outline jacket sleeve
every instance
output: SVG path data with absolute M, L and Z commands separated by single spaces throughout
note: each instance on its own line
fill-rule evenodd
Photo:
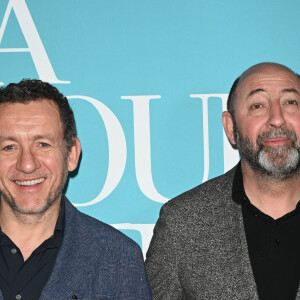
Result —
M 178 262 L 178 251 L 176 250 L 177 246 L 176 231 L 174 218 L 167 211 L 167 207 L 163 206 L 157 223 L 154 229 L 154 234 L 147 253 L 146 268 L 149 277 L 153 298 L 155 300 L 175 300 L 184 299 L 183 292 L 179 279 Z

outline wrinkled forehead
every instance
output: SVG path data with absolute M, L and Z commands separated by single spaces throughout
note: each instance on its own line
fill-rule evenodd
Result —
M 42 121 L 47 122 L 53 126 L 57 127 L 62 128 L 61 120 L 59 112 L 57 106 L 54 102 L 45 100 L 38 101 L 34 101 L 23 103 L 4 103 L 0 104 L 0 122 L 4 123 L 10 120 L 15 120 L 15 122 L 31 123 L 33 126 L 36 122 L 40 123 Z
M 284 85 L 299 89 L 300 92 L 300 80 L 298 76 L 294 72 L 288 68 L 282 65 L 274 64 L 260 64 L 252 67 L 245 71 L 241 76 L 236 90 L 237 96 L 242 92 L 253 89 L 258 88 L 265 85 L 275 88 L 277 87 L 280 88 L 280 85 Z

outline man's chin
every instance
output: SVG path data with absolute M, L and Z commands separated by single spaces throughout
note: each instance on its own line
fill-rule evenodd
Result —
M 55 201 L 49 201 L 49 199 L 39 200 L 33 201 L 33 199 L 14 197 L 11 195 L 7 195 L 3 193 L 2 194 L 2 198 L 5 203 L 9 206 L 11 210 L 14 214 L 23 215 L 40 215 L 44 213 L 51 207 L 54 202 Z
M 24 215 L 39 215 L 44 213 L 48 210 L 51 205 L 48 203 L 42 204 L 44 205 L 35 206 L 29 205 L 31 206 L 19 205 L 15 203 L 12 205 L 11 206 L 12 210 L 16 213 Z
M 260 151 L 258 158 L 258 162 L 261 170 L 266 172 L 266 174 L 272 177 L 280 179 L 289 178 L 296 174 L 299 170 L 299 152 L 295 149 L 291 149 L 291 151 L 283 151 L 280 153 L 269 153 L 265 151 Z

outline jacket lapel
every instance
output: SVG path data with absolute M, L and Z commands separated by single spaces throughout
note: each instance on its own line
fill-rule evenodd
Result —
M 239 294 L 235 295 L 234 299 L 252 299 L 250 300 L 258 299 L 257 288 L 254 277 L 251 265 L 250 259 L 244 227 L 243 219 L 241 209 L 242 208 L 238 204 L 237 210 L 238 208 L 239 212 L 237 212 L 238 218 L 238 225 L 236 228 L 236 232 L 232 234 L 230 242 L 225 243 L 232 249 L 227 249 L 233 254 L 228 262 L 227 267 L 231 268 L 232 277 L 236 279 L 236 289 Z
M 300 286 L 299 286 L 296 298 L 296 300 L 300 300 Z
M 211 285 L 210 290 L 218 290 L 219 299 L 249 299 L 254 300 L 258 299 L 257 289 L 250 261 L 244 227 L 241 206 L 231 201 L 227 207 L 223 207 L 223 212 L 220 211 L 220 218 L 215 218 L 218 220 L 223 220 L 218 224 L 216 224 L 216 229 L 211 231 L 211 235 L 215 244 L 209 256 L 214 260 L 212 264 L 214 268 L 211 275 L 215 278 L 209 278 L 208 284 Z
M 62 245 L 57 257 L 55 265 L 51 275 L 40 297 L 41 300 L 56 299 L 70 299 L 74 293 L 74 291 L 85 278 L 88 269 L 91 269 L 91 262 L 95 260 L 95 255 L 100 255 L 101 251 L 94 252 L 90 251 L 85 251 L 85 247 L 87 247 L 87 235 L 89 234 L 78 220 L 78 210 L 65 198 L 65 230 Z M 88 246 L 93 247 L 91 238 L 88 238 L 89 242 Z

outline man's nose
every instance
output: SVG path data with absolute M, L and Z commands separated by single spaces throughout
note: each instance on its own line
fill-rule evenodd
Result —
M 270 108 L 269 117 L 267 122 L 267 126 L 269 127 L 273 127 L 280 128 L 286 124 L 284 113 L 280 104 L 278 103 L 273 103 Z
M 35 153 L 30 149 L 22 149 L 19 154 L 19 155 L 16 168 L 20 171 L 28 174 L 33 172 L 40 167 L 40 162 Z

